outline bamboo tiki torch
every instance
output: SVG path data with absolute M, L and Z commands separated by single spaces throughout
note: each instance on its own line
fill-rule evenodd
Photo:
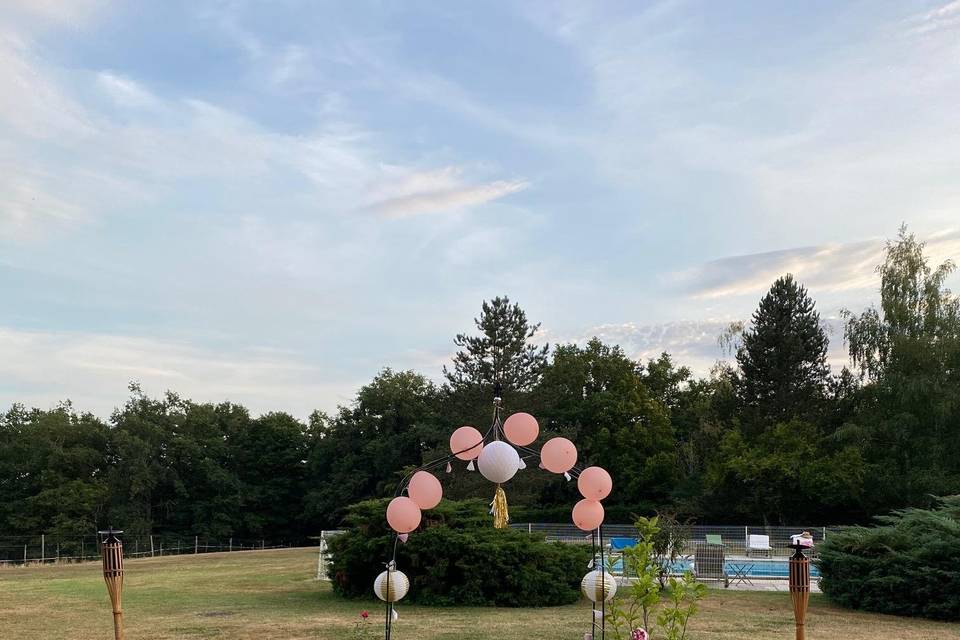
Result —
M 117 534 L 124 533 L 111 528 L 106 531 L 98 532 L 106 537 L 101 542 L 103 565 L 103 573 L 113 610 L 115 640 L 124 640 L 122 604 L 121 600 L 123 584 L 123 545 Z
M 809 602 L 810 588 L 810 561 L 802 550 L 810 547 L 803 545 L 798 541 L 789 546 L 796 550 L 789 560 L 789 588 L 793 606 L 796 625 L 796 640 L 805 640 L 805 619 Z

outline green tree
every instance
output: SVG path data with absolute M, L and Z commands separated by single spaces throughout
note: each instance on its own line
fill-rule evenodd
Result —
M 232 455 L 239 484 L 241 514 L 244 534 L 261 538 L 296 537 L 302 532 L 302 497 L 305 488 L 306 462 L 309 446 L 307 427 L 289 414 L 281 412 L 270 412 L 243 424 L 246 428 L 236 434 L 232 443 Z
M 677 479 L 678 464 L 672 427 L 666 407 L 654 397 L 643 383 L 640 366 L 626 356 L 620 348 L 606 345 L 594 338 L 586 346 L 562 345 L 555 350 L 553 362 L 545 371 L 538 391 L 551 431 L 571 437 L 580 451 L 579 463 L 600 465 L 612 473 L 616 490 L 609 500 L 610 506 L 621 505 L 624 518 L 639 507 L 650 509 L 668 502 Z M 567 498 L 555 496 L 549 501 L 568 502 Z
M 887 243 L 885 260 L 877 269 L 880 275 L 880 309 L 872 307 L 858 315 L 847 312 L 846 336 L 852 360 L 867 383 L 861 392 L 857 415 L 841 429 L 839 436 L 862 443 L 870 465 L 870 481 L 873 491 L 869 508 L 873 511 L 923 502 L 925 495 L 954 493 L 960 486 L 960 460 L 955 453 L 960 447 L 960 408 L 956 400 L 960 395 L 960 300 L 945 287 L 945 280 L 955 267 L 950 260 L 933 269 L 928 264 L 923 244 L 901 227 L 898 239 Z
M 107 466 L 107 426 L 90 414 L 77 414 L 68 402 L 52 410 L 27 409 L 16 405 L 0 416 L 0 509 L 0 531 L 44 532 L 63 535 L 89 534 L 98 524 L 106 505 L 108 488 L 104 480 L 104 473 Z
M 505 295 L 482 303 L 482 313 L 474 322 L 481 335 L 457 334 L 454 344 L 461 349 L 454 356 L 452 370 L 444 366 L 443 373 L 454 390 L 480 386 L 489 392 L 499 385 L 503 393 L 529 391 L 536 385 L 547 362 L 548 345 L 538 346 L 530 342 L 540 327 L 539 323 L 531 324 L 518 304 L 512 304 Z
M 745 330 L 736 357 L 740 370 L 738 393 L 747 415 L 745 425 L 752 434 L 761 431 L 774 423 L 795 418 L 811 418 L 816 416 L 822 401 L 829 371 L 826 361 L 828 342 L 813 301 L 805 289 L 789 274 L 776 280 L 753 314 L 751 326 Z
M 311 419 L 312 448 L 309 454 L 307 508 L 311 523 L 316 527 L 337 526 L 349 505 L 371 497 L 392 496 L 405 470 L 422 462 L 425 453 L 437 450 L 450 434 L 439 426 L 438 410 L 441 394 L 435 385 L 423 376 L 411 371 L 397 372 L 385 368 L 371 383 L 361 388 L 352 406 L 342 407 L 332 420 L 317 412 Z

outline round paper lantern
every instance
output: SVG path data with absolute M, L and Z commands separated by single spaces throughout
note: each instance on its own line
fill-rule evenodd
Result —
M 539 433 L 539 426 L 537 421 L 531 414 L 521 412 L 513 414 L 507 418 L 503 425 L 503 430 L 506 438 L 512 443 L 518 446 L 525 446 L 530 444 L 535 441 Z
M 454 431 L 450 439 L 450 444 L 451 452 L 456 455 L 459 459 L 466 460 L 472 460 L 478 457 L 483 447 L 483 436 L 478 430 L 470 426 L 463 426 Z
M 591 602 L 610 601 L 614 596 L 617 590 L 617 583 L 613 575 L 608 572 L 599 570 L 593 570 L 584 576 L 581 583 L 581 591 Z
M 572 513 L 572 518 L 575 525 L 580 529 L 584 531 L 592 531 L 598 528 L 602 524 L 604 517 L 604 509 L 600 502 L 592 500 L 584 499 L 578 502 L 574 507 Z
M 377 597 L 381 600 L 387 602 L 396 602 L 403 598 L 407 593 L 409 589 L 409 581 L 406 575 L 398 570 L 394 569 L 385 571 L 378 575 L 374 583 L 374 590 Z
M 442 499 L 442 487 L 438 479 L 431 473 L 424 471 L 417 471 L 410 480 L 408 487 L 408 495 L 417 505 L 421 509 L 430 509 L 436 507 Z
M 577 451 L 575 446 L 570 440 L 560 437 L 556 437 L 547 441 L 543 446 L 541 450 L 541 459 L 542 463 L 547 470 L 556 473 L 564 473 L 573 468 L 576 463 L 577 457 Z
M 421 519 L 421 511 L 418 505 L 410 498 L 401 496 L 395 498 L 389 503 L 386 511 L 386 515 L 389 526 L 395 531 L 399 533 L 408 533 L 414 530 L 419 526 Z
M 479 456 L 477 463 L 480 473 L 487 479 L 495 483 L 507 482 L 515 475 L 520 466 L 520 457 L 516 450 L 506 442 L 500 441 L 495 441 L 485 445 Z
M 590 500 L 601 500 L 607 497 L 612 491 L 612 479 L 609 473 L 604 469 L 600 467 L 593 466 L 585 469 L 580 473 L 578 480 L 578 488 L 581 494 L 586 498 Z

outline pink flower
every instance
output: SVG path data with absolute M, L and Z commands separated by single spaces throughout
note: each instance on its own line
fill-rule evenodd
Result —
M 364 619 L 366 619 L 370 616 L 369 615 L 368 611 L 365 610 L 360 613 L 360 617 Z
M 634 629 L 631 635 L 631 640 L 648 640 L 648 635 L 646 631 L 642 628 Z

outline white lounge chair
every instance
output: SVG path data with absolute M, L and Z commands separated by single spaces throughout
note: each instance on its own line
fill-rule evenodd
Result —
M 769 536 L 765 535 L 758 535 L 750 534 L 748 538 L 747 550 L 747 555 L 750 556 L 751 552 L 755 552 L 760 551 L 765 552 L 768 557 L 770 556 L 770 552 L 772 549 Z

